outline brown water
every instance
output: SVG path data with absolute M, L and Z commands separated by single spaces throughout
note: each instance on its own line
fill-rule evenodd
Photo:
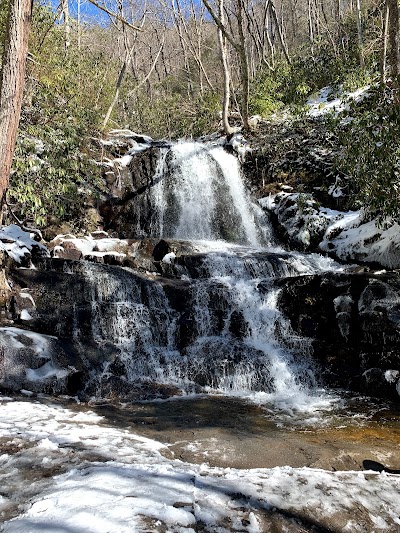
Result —
M 92 405 L 91 408 L 104 417 L 104 424 L 128 428 L 139 434 L 167 444 L 166 456 L 197 464 L 206 463 L 212 466 L 243 468 L 269 468 L 277 466 L 312 467 L 334 470 L 361 470 L 363 459 L 375 460 L 390 468 L 400 469 L 400 410 L 357 399 L 333 413 L 328 413 L 313 424 L 296 421 L 292 424 L 285 419 L 283 424 L 276 412 L 272 418 L 265 408 L 239 399 L 209 396 L 191 399 L 176 399 L 165 402 L 139 403 L 125 406 L 106 404 Z

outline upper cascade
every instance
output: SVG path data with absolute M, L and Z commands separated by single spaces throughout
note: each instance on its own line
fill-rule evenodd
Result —
M 222 240 L 233 243 L 258 247 L 269 243 L 270 239 L 267 231 L 258 229 L 266 226 L 265 216 L 260 208 L 251 202 L 243 182 L 238 159 L 220 146 L 191 142 L 180 142 L 162 151 L 153 180 L 154 185 L 147 194 L 152 212 L 149 236 L 171 238 L 186 240 L 205 240 L 209 241 Z

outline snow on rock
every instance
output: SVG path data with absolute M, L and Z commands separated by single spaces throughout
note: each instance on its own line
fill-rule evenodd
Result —
M 364 262 L 377 263 L 387 268 L 395 269 L 400 268 L 400 228 L 397 223 L 393 223 L 390 228 L 382 229 L 377 226 L 376 221 L 362 222 L 362 213 L 354 213 L 352 214 L 344 214 L 342 219 L 328 227 L 323 240 L 320 244 L 320 250 L 332 252 L 339 258 L 345 260 L 355 260 Z
M 99 164 L 106 166 L 109 166 L 115 168 L 123 168 L 129 165 L 134 154 L 145 150 L 154 143 L 152 138 L 146 135 L 139 134 L 127 129 L 120 130 L 116 129 L 109 132 L 106 140 L 101 139 L 100 144 L 104 147 L 113 150 L 121 151 L 126 154 L 112 160 L 106 160 Z
M 239 161 L 243 162 L 246 158 L 246 154 L 252 151 L 247 140 L 243 136 L 241 133 L 235 133 L 227 144 L 232 147 L 232 149 L 237 153 Z
M 0 228 L 0 250 L 4 250 L 12 259 L 19 263 L 31 258 L 32 252 L 39 252 L 41 255 L 48 256 L 49 254 L 48 250 L 43 244 L 39 243 L 32 238 L 32 234 L 22 230 L 19 226 L 13 224 Z
M 33 319 L 33 318 L 27 309 L 22 309 L 20 315 L 21 320 L 25 321 L 29 321 Z
M 2 355 L 2 363 L 0 371 L 0 386 L 15 390 L 26 388 L 30 390 L 42 390 L 44 383 L 55 390 L 62 390 L 65 385 L 64 380 L 72 373 L 76 371 L 73 367 L 68 367 L 68 357 L 64 352 L 56 336 L 55 337 L 13 327 L 0 327 L 0 348 Z M 32 320 L 26 317 L 22 320 Z
M 123 138 L 132 139 L 140 143 L 151 144 L 154 140 L 149 136 L 143 134 L 139 134 L 128 129 L 113 129 L 115 130 L 111 130 L 108 134 L 110 138 Z
M 61 368 L 53 362 L 49 361 L 40 367 L 36 369 L 32 369 L 30 368 L 26 369 L 26 377 L 28 381 L 37 382 L 42 382 L 50 378 L 54 378 L 61 379 L 67 377 L 70 371 Z
M 290 243 L 304 250 L 316 249 L 327 252 L 344 261 L 355 261 L 369 263 L 376 263 L 386 268 L 395 269 L 400 268 L 400 227 L 396 222 L 385 228 L 380 228 L 375 221 L 363 222 L 363 213 L 359 211 L 342 212 L 322 207 L 308 194 L 290 193 L 282 192 L 259 200 L 261 206 L 276 215 L 279 225 L 284 228 Z
M 169 252 L 162 258 L 162 262 L 168 264 L 174 264 L 176 258 L 176 254 L 173 252 Z
M 317 203 L 310 194 L 305 194 L 281 192 L 275 195 L 260 199 L 259 202 L 262 207 L 273 212 L 276 216 L 280 225 L 284 228 L 290 242 L 294 245 L 304 250 L 312 248 L 322 239 L 329 225 L 331 220 L 339 216 L 339 212 L 332 211 L 328 214 L 322 215 L 319 211 L 319 207 Z
M 2 490 L 0 505 L 3 521 L 0 531 L 7 533 L 81 531 L 86 533 L 166 531 L 176 533 L 198 531 L 224 533 L 238 531 L 252 533 L 267 531 L 278 522 L 282 531 L 307 530 L 312 526 L 331 531 L 398 531 L 400 527 L 400 476 L 373 472 L 331 472 L 318 469 L 282 467 L 267 469 L 240 470 L 229 468 L 211 468 L 207 464 L 195 465 L 165 458 L 161 453 L 167 446 L 135 434 L 129 429 L 109 425 L 106 420 L 90 411 L 66 408 L 58 404 L 5 400 L 0 403 L 0 439 L 17 452 L 0 454 L 0 479 Z M 32 468 L 36 473 L 34 482 L 27 482 Z
M 53 257 L 72 260 L 85 259 L 104 258 L 109 255 L 112 258 L 118 258 L 122 259 L 128 255 L 132 255 L 136 249 L 137 246 L 131 241 L 124 239 L 111 238 L 103 235 L 99 239 L 99 231 L 94 234 L 79 238 L 72 235 L 59 235 L 48 244 L 48 247 L 51 251 Z
M 334 97 L 335 90 L 328 86 L 320 90 L 316 95 L 309 98 L 306 104 L 308 106 L 308 110 L 307 114 L 312 117 L 319 117 L 331 112 L 336 115 L 343 111 L 348 109 L 350 101 L 359 101 L 368 94 L 369 86 L 362 87 L 353 92 L 349 93 L 344 93 L 340 96 Z

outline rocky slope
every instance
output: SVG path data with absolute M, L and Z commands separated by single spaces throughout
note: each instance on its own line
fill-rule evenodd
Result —
M 167 145 L 126 132 L 116 132 L 108 148 L 111 158 L 104 163 L 104 176 L 110 188 L 110 198 L 102 205 L 103 225 L 86 237 L 65 234 L 50 241 L 46 250 L 23 235 L 0 235 L 1 246 L 13 259 L 8 261 L 0 335 L 2 366 L 0 383 L 4 388 L 55 391 L 91 395 L 100 386 L 104 395 L 127 395 L 139 393 L 127 378 L 127 369 L 121 362 L 121 349 L 118 330 L 109 342 L 104 342 L 101 328 L 107 328 L 107 313 L 118 304 L 107 291 L 119 291 L 118 283 L 138 292 L 134 302 L 139 305 L 157 322 L 167 307 L 174 312 L 178 330 L 178 347 L 184 351 L 196 338 L 193 316 L 195 305 L 190 280 L 202 275 L 204 256 L 193 244 L 177 241 L 142 238 L 139 231 L 147 226 L 146 192 L 155 183 L 160 152 Z M 344 261 L 364 261 L 366 266 L 359 268 L 349 267 L 346 274 L 324 274 L 288 277 L 279 270 L 286 258 L 266 253 L 257 260 L 268 262 L 278 278 L 273 282 L 280 290 L 278 304 L 288 318 L 295 333 L 311 340 L 312 356 L 319 367 L 321 379 L 327 385 L 399 400 L 400 366 L 399 276 L 397 272 L 377 272 L 377 267 L 398 268 L 398 233 L 394 227 L 385 229 L 363 223 L 359 215 L 331 209 L 348 201 L 337 192 L 337 178 L 332 171 L 332 138 L 321 135 L 322 125 L 315 121 L 294 126 L 266 125 L 262 144 L 253 144 L 252 152 L 240 137 L 228 146 L 245 156 L 244 172 L 262 206 L 269 214 L 279 236 L 289 248 L 329 253 Z M 240 312 L 229 316 L 229 332 L 239 344 L 246 331 L 246 322 Z M 221 328 L 227 323 L 221 294 L 210 301 L 210 308 Z M 159 299 L 155 310 L 149 302 L 161 288 L 166 300 Z M 93 369 L 103 373 L 105 363 L 107 371 L 99 382 L 92 381 Z M 168 388 L 161 392 L 148 385 L 150 394 L 169 394 Z M 326 199 L 331 208 L 321 208 L 319 201 Z M 99 289 L 98 280 L 105 278 L 105 286 Z M 200 374 L 194 378 L 205 385 L 204 379 Z M 36 269 L 28 268 L 33 260 Z

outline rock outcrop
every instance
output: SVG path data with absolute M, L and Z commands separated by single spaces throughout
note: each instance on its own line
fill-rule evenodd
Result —
M 277 285 L 281 287 L 279 302 L 280 307 L 289 318 L 294 331 L 300 335 L 312 339 L 313 358 L 317 362 L 322 377 L 326 385 L 388 398 L 399 401 L 400 389 L 400 277 L 398 273 L 385 273 L 379 274 L 365 273 L 341 274 L 328 273 L 319 275 L 295 277 L 277 280 Z

